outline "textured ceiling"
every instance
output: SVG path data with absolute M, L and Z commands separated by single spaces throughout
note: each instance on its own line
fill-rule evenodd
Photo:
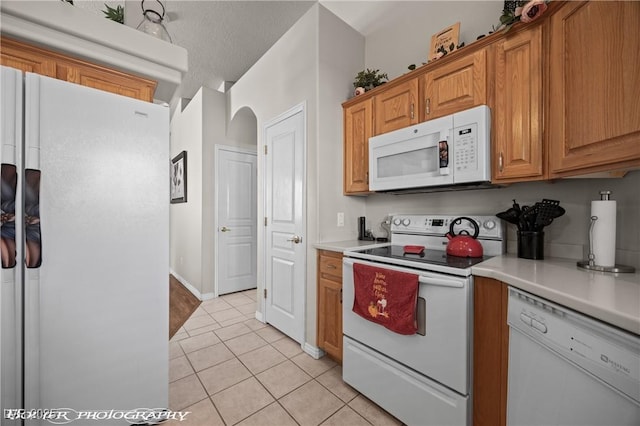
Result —
M 192 98 L 201 86 L 217 89 L 224 82 L 235 82 L 301 17 L 319 0 L 285 0 L 281 1 L 261 0 L 256 1 L 234 0 L 161 0 L 166 9 L 165 25 L 175 44 L 188 49 L 189 69 L 177 91 L 172 106 L 178 98 Z M 387 24 L 390 20 L 397 19 L 403 8 L 403 2 L 393 1 L 377 1 L 320 0 L 319 2 L 365 36 L 371 32 Z M 75 0 L 75 6 L 86 8 L 102 16 L 106 4 L 112 7 L 124 4 L 126 25 L 137 27 L 142 18 L 142 2 L 135 0 Z M 145 0 L 144 8 L 161 11 L 158 0 Z
M 189 70 L 178 90 L 177 97 L 191 98 L 202 85 L 216 89 L 225 81 L 236 81 L 316 2 L 312 1 L 167 1 L 165 4 L 169 19 L 166 26 L 173 39 L 174 43 L 187 49 L 189 56 Z

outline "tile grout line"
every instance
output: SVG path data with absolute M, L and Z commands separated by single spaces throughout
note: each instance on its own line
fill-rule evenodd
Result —
M 331 412 L 317 424 L 321 424 L 329 419 L 346 406 L 350 408 L 356 415 L 370 425 L 372 423 L 348 404 L 361 395 L 358 391 L 352 398 L 345 402 L 342 398 L 318 380 L 319 377 L 336 368 L 337 364 L 320 373 L 315 377 L 308 372 L 294 361 L 293 358 L 299 356 L 302 352 L 289 356 L 273 345 L 273 343 L 286 339 L 287 335 L 283 335 L 279 338 L 273 341 L 269 341 L 256 332 L 267 327 L 254 329 L 245 324 L 255 318 L 248 318 L 234 306 L 225 301 L 231 307 L 217 312 L 233 309 L 241 313 L 244 319 L 235 323 L 224 326 L 214 318 L 210 312 L 203 308 L 206 313 L 219 328 L 210 330 L 191 336 L 189 332 L 185 329 L 187 337 L 176 341 L 190 366 L 206 394 L 206 398 L 190 404 L 192 406 L 208 399 L 225 425 L 228 425 L 212 398 L 219 393 L 229 389 L 252 378 L 261 386 L 296 424 L 300 424 L 293 415 L 281 404 L 281 399 L 313 381 L 317 383 L 322 388 L 326 390 L 338 400 L 341 404 L 336 410 Z M 231 360 L 226 360 L 197 372 L 187 353 L 182 347 L 180 341 L 208 333 L 209 332 L 213 333 L 216 337 L 241 365 L 249 372 L 251 376 L 225 388 L 218 391 L 210 396 L 200 376 L 199 373 L 215 366 Z M 246 352 L 241 355 L 269 346 L 277 352 L 285 357 L 284 360 L 257 373 L 253 373 L 234 351 L 228 346 L 226 342 L 252 333 L 266 342 L 266 344 Z M 257 375 L 286 362 L 289 361 L 310 377 L 310 380 L 292 389 L 278 399 L 265 386 L 258 378 Z M 242 324 L 251 330 L 247 333 L 245 333 L 223 340 L 214 331 L 235 325 L 236 324 Z M 237 424 L 256 414 L 272 404 L 272 402 L 234 423 Z M 217 343 L 189 352 L 191 353 L 219 344 Z

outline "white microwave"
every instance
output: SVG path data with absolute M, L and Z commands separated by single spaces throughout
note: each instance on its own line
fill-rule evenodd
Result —
M 421 188 L 464 186 L 469 187 L 489 184 L 491 178 L 490 155 L 490 110 L 485 104 L 460 112 L 373 137 L 369 138 L 369 167 L 370 179 L 369 186 L 371 191 L 403 191 Z

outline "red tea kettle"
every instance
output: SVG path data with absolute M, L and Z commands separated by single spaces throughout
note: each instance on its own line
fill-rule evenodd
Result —
M 479 227 L 475 220 L 467 217 L 458 217 L 451 222 L 449 233 L 445 234 L 449 241 L 446 248 L 447 255 L 462 257 L 483 257 L 483 248 L 480 242 L 476 239 L 479 234 Z M 470 236 L 468 230 L 463 230 L 457 235 L 455 234 L 454 225 L 462 223 L 462 220 L 467 220 L 473 225 L 474 231 L 474 235 Z

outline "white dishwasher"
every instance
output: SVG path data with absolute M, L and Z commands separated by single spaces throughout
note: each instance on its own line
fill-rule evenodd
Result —
M 509 344 L 507 426 L 591 425 L 596 426 L 640 425 L 640 337 L 605 324 L 541 298 L 510 287 L 508 308 Z

